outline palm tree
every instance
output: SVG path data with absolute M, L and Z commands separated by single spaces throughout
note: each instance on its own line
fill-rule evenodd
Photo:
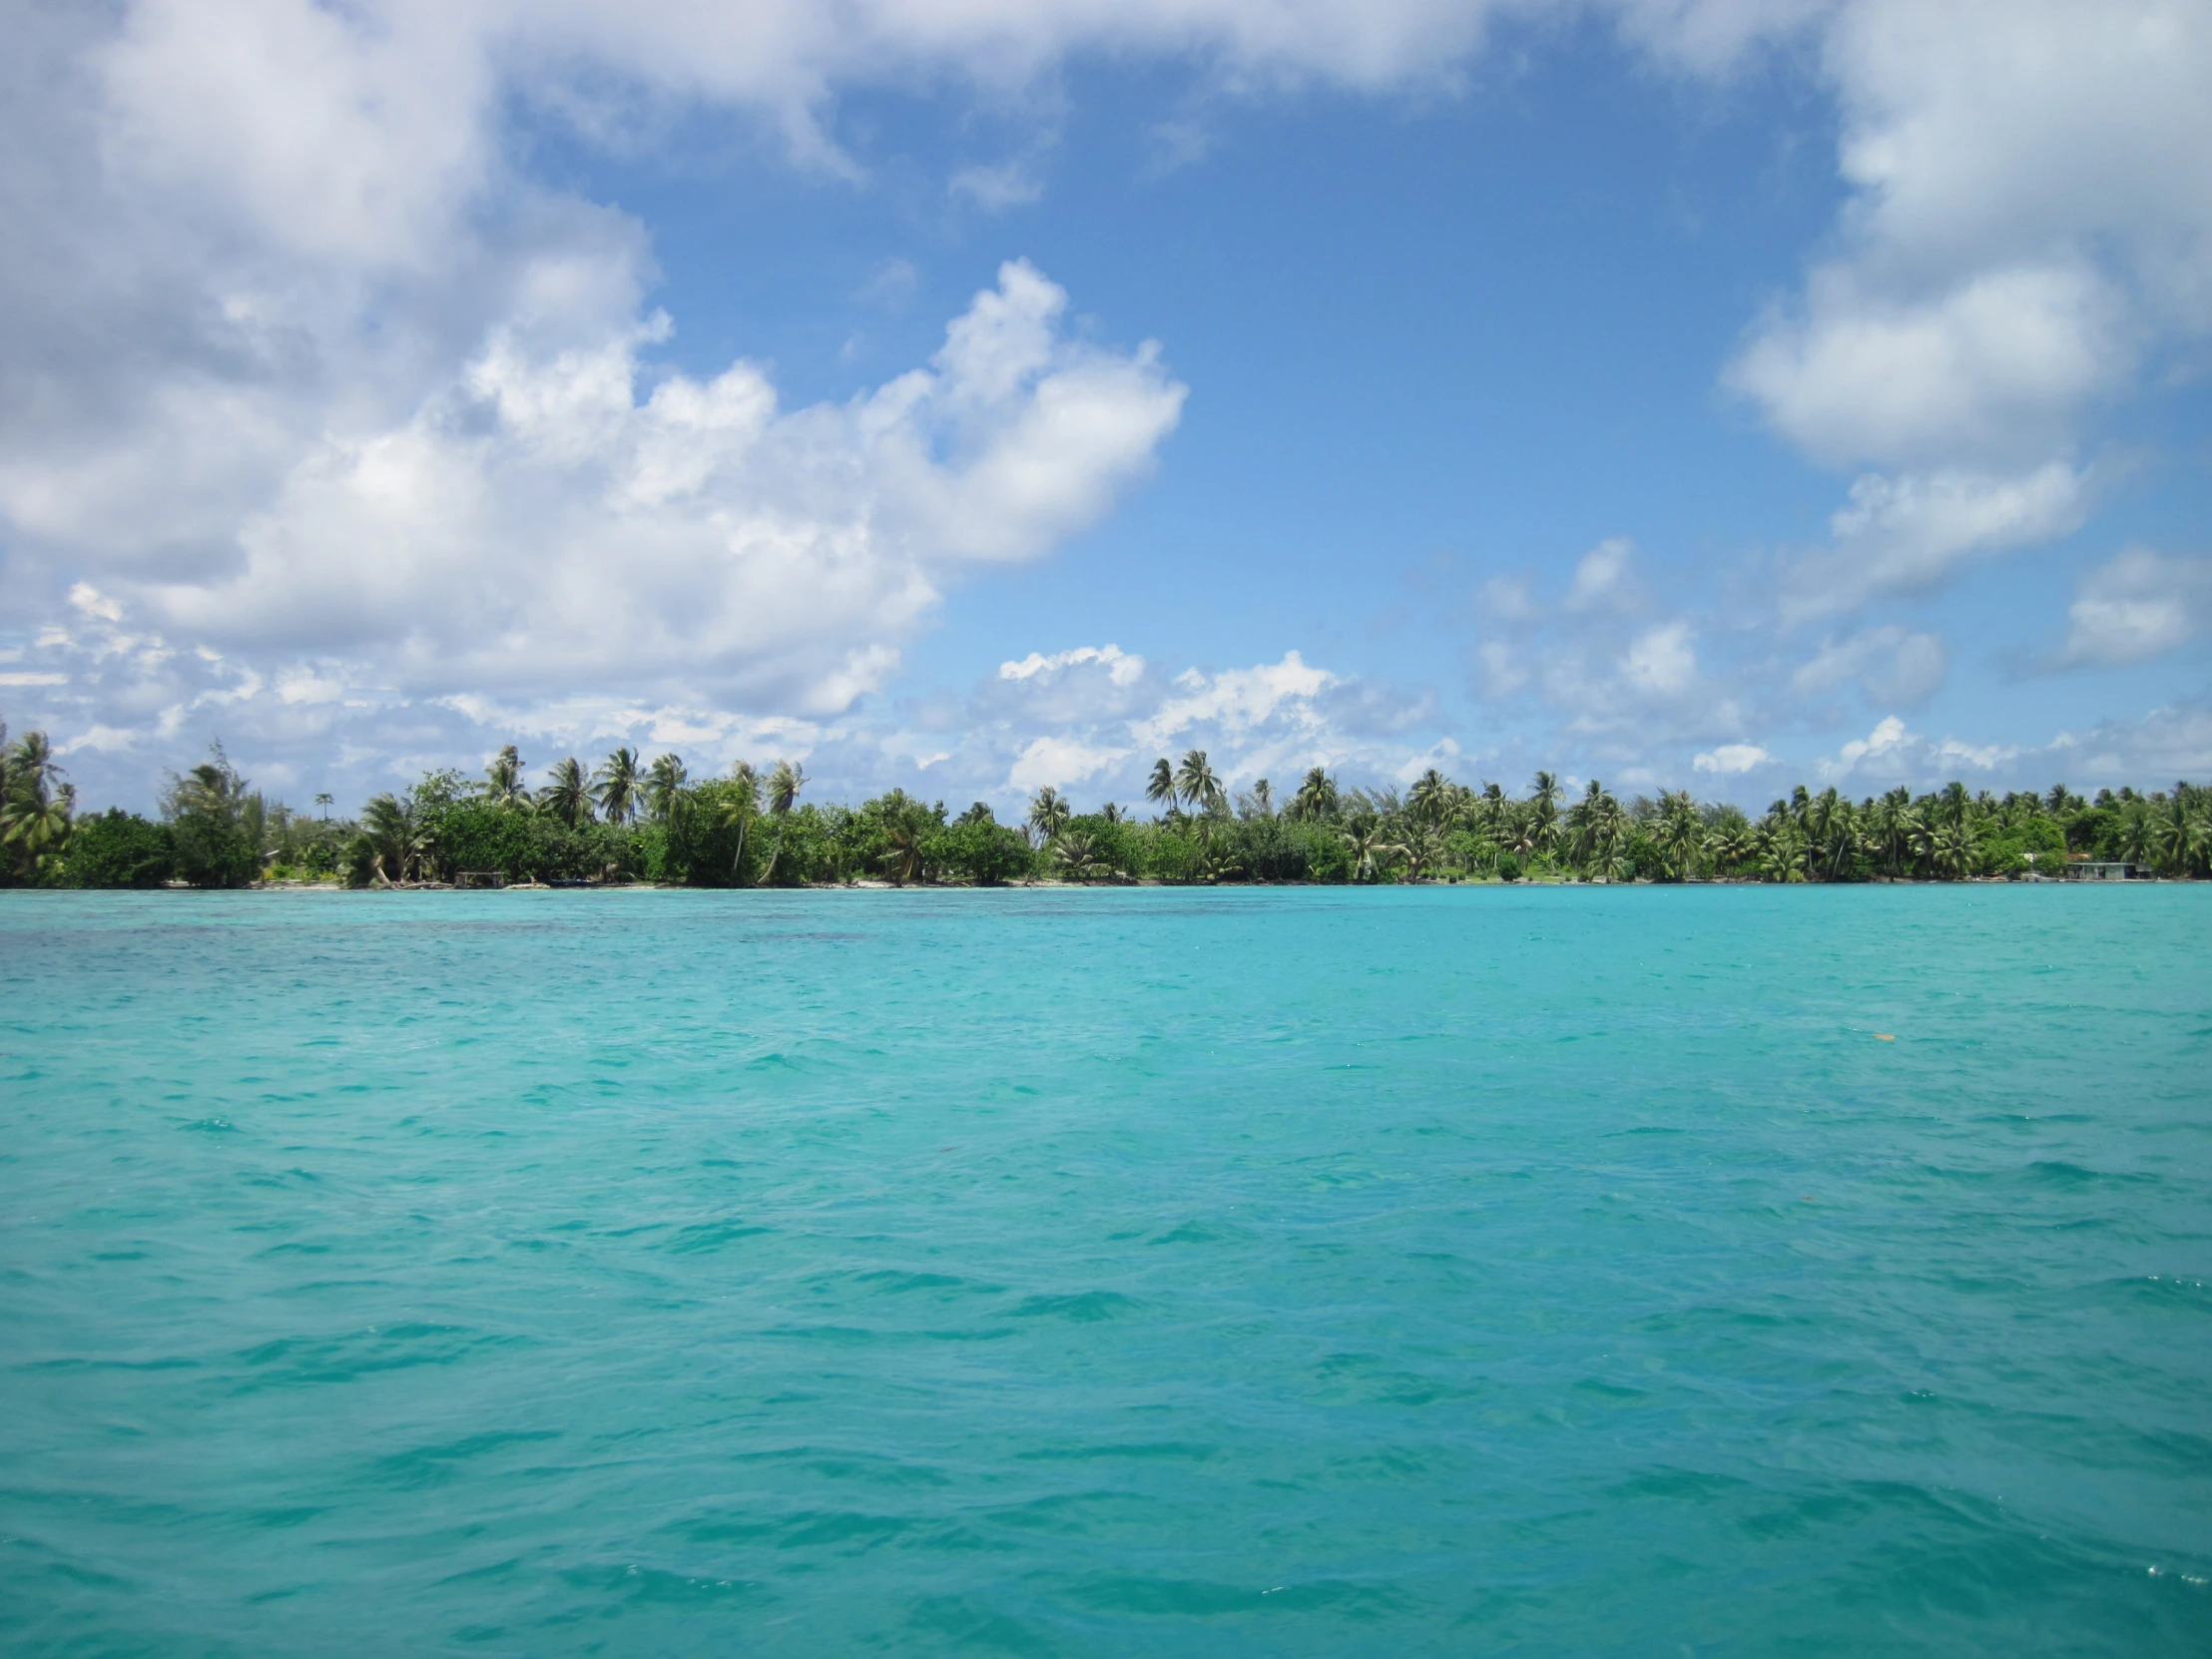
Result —
M 334 803 L 334 796 L 328 793 L 318 793 L 314 798 L 315 804 L 322 809 L 322 817 L 324 824 L 328 819 L 328 810 Z
M 516 746 L 510 744 L 503 747 L 487 769 L 484 793 L 487 800 L 500 805 L 528 804 L 529 793 L 524 782 L 524 771 Z M 327 803 L 329 797 L 317 797 L 319 803 Z
M 761 788 L 759 777 L 750 762 L 741 759 L 733 765 L 730 781 L 719 794 L 719 815 L 722 828 L 735 830 L 735 847 L 731 872 L 733 880 L 742 883 L 746 840 L 751 826 L 759 815 Z
M 640 802 L 640 777 L 637 752 L 626 745 L 611 753 L 593 779 L 592 796 L 604 813 L 608 823 L 617 826 L 626 825 L 635 816 Z
M 2160 865 L 2172 875 L 2186 875 L 2205 858 L 2208 848 L 2212 848 L 2212 821 L 2188 812 L 2184 798 L 2185 786 L 2178 786 L 2164 819 L 2155 829 L 2153 843 Z
M 29 732 L 13 746 L 5 746 L 5 728 L 0 726 L 0 843 L 9 848 L 9 860 L 20 877 L 35 874 L 42 860 L 67 838 L 74 811 L 74 791 L 64 782 L 45 733 Z
M 1417 822 L 1395 848 L 1406 859 L 1408 880 L 1417 883 L 1421 878 L 1423 870 L 1440 861 L 1444 854 L 1442 835 L 1432 824 Z
M 55 788 L 43 805 L 28 800 L 22 807 L 0 810 L 0 837 L 11 849 L 20 872 L 27 875 L 37 873 L 70 837 L 76 801 L 74 785 L 64 783 Z
M 1850 871 L 1861 843 L 1856 832 L 1854 808 L 1832 787 L 1807 802 L 1802 821 L 1810 845 L 1811 867 L 1823 880 L 1843 879 Z
M 1219 883 L 1245 873 L 1244 866 L 1238 856 L 1238 849 L 1233 839 L 1206 834 L 1202 839 L 1199 850 L 1199 871 L 1203 879 L 1211 883 Z
M 1787 815 L 1771 815 L 1755 832 L 1754 841 L 1760 872 L 1766 880 L 1781 882 L 1802 882 L 1807 879 L 1806 868 L 1809 848 L 1802 832 Z
M 1422 773 L 1409 792 L 1407 803 L 1409 809 L 1416 817 L 1429 824 L 1439 824 L 1450 808 L 1453 787 L 1436 768 L 1430 767 Z
M 1525 805 L 1523 837 L 1526 851 L 1540 851 L 1548 847 L 1555 837 L 1557 814 L 1561 788 L 1555 775 L 1545 771 L 1534 773 L 1530 795 Z
M 1382 858 L 1391 852 L 1402 852 L 1406 849 L 1388 840 L 1380 820 L 1366 820 L 1351 829 L 1339 831 L 1339 837 L 1352 854 L 1355 880 L 1377 880 L 1380 876 Z
M 664 823 L 670 822 L 678 810 L 678 802 L 689 776 L 680 757 L 673 753 L 665 753 L 655 759 L 647 771 L 643 794 L 648 811 L 655 820 Z
M 1921 816 L 1913 807 L 1909 790 L 1898 788 L 1888 793 L 1869 809 L 1864 824 L 1864 838 L 1879 866 L 1892 877 L 1900 876 L 1917 856 L 1917 849 L 1926 828 Z
M 1946 784 L 1936 800 L 1931 817 L 1955 827 L 1963 827 L 1973 804 L 1961 782 L 1953 781 Z
M 926 870 L 924 843 L 925 829 L 914 814 L 899 814 L 886 821 L 884 831 L 887 848 L 880 859 L 886 875 L 898 885 L 921 880 Z
M 1585 863 L 1602 862 L 1624 835 L 1623 816 L 1618 803 L 1596 779 L 1587 783 L 1585 795 L 1569 812 L 1566 819 L 1572 855 Z
M 539 803 L 548 813 L 573 830 L 593 819 L 593 796 L 591 784 L 577 759 L 568 757 L 555 764 L 551 771 L 551 780 L 538 794 Z
M 789 760 L 779 759 L 767 782 L 768 806 L 770 813 L 781 819 L 792 812 L 808 780 L 803 767 Z
M 1311 822 L 1334 816 L 1339 805 L 1339 794 L 1334 782 L 1322 767 L 1316 766 L 1309 770 L 1293 799 L 1291 807 L 1292 817 Z
M 1274 802 L 1271 782 L 1264 777 L 1256 781 L 1250 794 L 1250 800 L 1254 816 L 1264 819 L 1274 817 Z
M 1096 835 L 1085 830 L 1062 830 L 1050 845 L 1055 866 L 1065 878 L 1085 883 L 1112 873 Z
M 1035 832 L 1039 844 L 1049 842 L 1067 826 L 1073 815 L 1068 802 L 1051 786 L 1044 786 L 1033 799 L 1026 820 L 1027 828 Z
M 2122 823 L 2118 837 L 2120 849 L 2128 861 L 2148 864 L 2152 862 L 2156 854 L 2158 839 L 2157 830 L 2147 804 L 2131 801 Z
M 780 860 L 786 830 L 786 823 L 807 781 L 807 776 L 803 768 L 787 759 L 779 759 L 766 784 L 768 810 L 777 821 L 777 839 L 762 877 L 764 884 L 771 879 Z
M 410 814 L 394 795 L 386 793 L 371 799 L 363 813 L 359 834 L 369 856 L 371 878 L 384 886 L 402 883 L 410 879 L 413 867 L 427 846 L 427 837 L 421 832 Z
M 1147 800 L 1161 806 L 1167 816 L 1173 817 L 1179 797 L 1172 767 L 1165 757 L 1157 759 L 1147 781 L 1146 790 Z
M 1687 879 L 1696 873 L 1699 853 L 1704 846 L 1704 832 L 1694 804 L 1687 790 L 1661 795 L 1654 841 L 1679 878 Z
M 1979 847 L 1970 827 L 1961 822 L 1952 821 L 1940 825 L 1926 835 L 1926 858 L 1937 874 L 1950 879 L 1962 879 L 1974 872 L 1979 863 Z
M 1205 752 L 1194 750 L 1187 751 L 1174 777 L 1175 788 L 1185 802 L 1210 815 L 1226 807 L 1226 793 Z
M 1749 828 L 1738 822 L 1728 822 L 1709 831 L 1705 843 L 1705 850 L 1717 866 L 1732 869 L 1750 859 L 1758 848 Z

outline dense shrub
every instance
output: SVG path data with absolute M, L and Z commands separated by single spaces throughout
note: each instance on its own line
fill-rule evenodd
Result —
M 77 820 L 55 878 L 55 885 L 88 888 L 140 888 L 156 886 L 170 878 L 176 860 L 170 827 L 115 808 L 103 814 Z
M 249 885 L 261 874 L 261 851 L 236 816 L 213 809 L 194 809 L 180 812 L 170 825 L 175 875 L 198 888 L 229 888 Z
M 968 820 L 933 830 L 925 840 L 925 853 L 931 873 L 942 879 L 962 880 L 977 885 L 1000 885 L 1032 873 L 1033 854 L 1022 833 L 993 822 Z

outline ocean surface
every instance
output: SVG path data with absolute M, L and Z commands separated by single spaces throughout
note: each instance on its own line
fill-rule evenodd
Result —
M 10 1655 L 1830 1655 L 2212 1654 L 2212 886 L 440 893 L 0 894 L 0 1651 Z

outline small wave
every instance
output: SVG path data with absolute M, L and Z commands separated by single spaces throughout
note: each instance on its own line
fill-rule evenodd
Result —
M 1092 1323 L 1130 1317 L 1142 1311 L 1142 1304 L 1119 1293 L 1107 1291 L 1094 1291 L 1079 1294 L 1053 1296 L 1041 1295 L 1028 1297 L 1012 1311 L 1015 1318 L 1059 1318 L 1081 1323 Z
M 758 1225 L 751 1225 L 734 1220 L 697 1224 L 678 1229 L 671 1238 L 657 1248 L 672 1254 L 692 1254 L 716 1251 L 740 1240 L 769 1233 L 771 1229 Z

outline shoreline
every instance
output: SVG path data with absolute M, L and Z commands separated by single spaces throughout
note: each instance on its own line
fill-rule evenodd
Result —
M 1191 891 L 1262 890 L 1500 889 L 1643 887 L 2002 887 L 2040 885 L 2079 887 L 2212 884 L 2206 877 L 2154 875 L 2106 878 L 2031 875 L 1942 878 L 1877 877 L 1869 880 L 1780 882 L 1749 877 L 1708 877 L 1677 881 L 1546 878 L 1350 882 L 1250 881 L 1177 882 L 1154 878 L 1087 882 L 1045 879 L 1002 883 L 950 882 L 894 882 L 877 879 L 745 887 L 642 881 L 553 883 L 529 881 L 495 883 L 406 882 L 353 886 L 341 881 L 285 880 L 256 882 L 233 888 L 205 888 L 175 880 L 152 886 L 82 889 L 21 887 L 17 891 L 258 892 L 313 892 L 348 895 L 520 892 L 565 893 L 652 892 L 729 893 L 786 893 L 845 891 L 966 892 L 1162 890 Z

